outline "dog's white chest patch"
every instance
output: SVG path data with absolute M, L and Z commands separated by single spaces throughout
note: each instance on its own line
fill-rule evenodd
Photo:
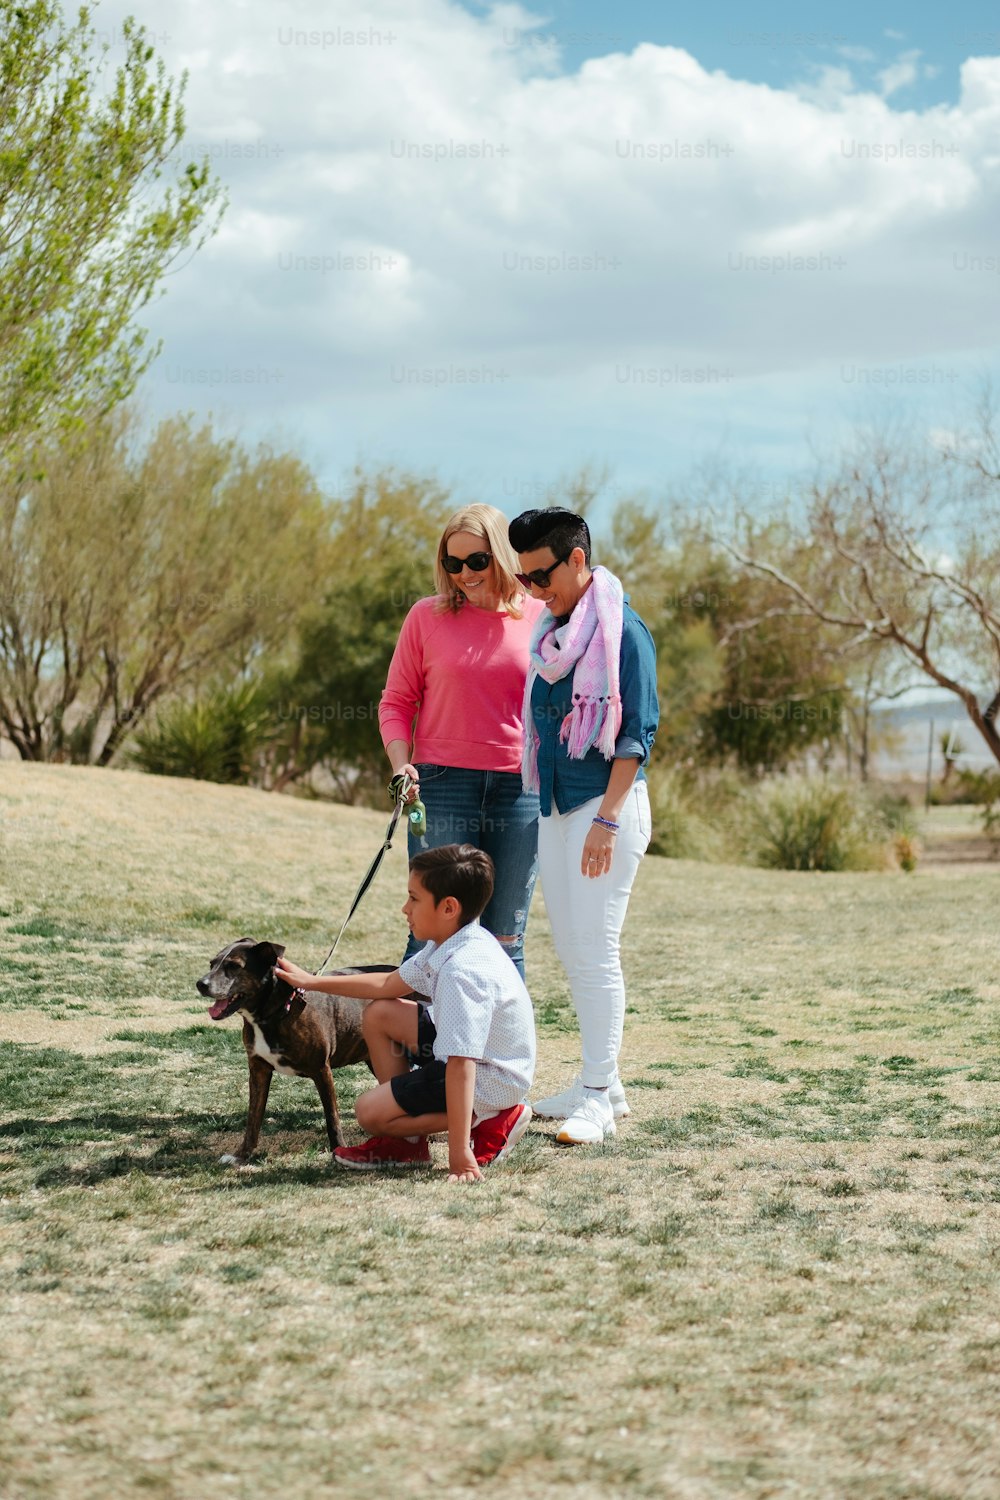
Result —
M 289 1076 L 299 1076 L 295 1069 L 285 1063 L 280 1053 L 273 1053 L 269 1048 L 264 1035 L 259 1025 L 247 1016 L 252 1029 L 254 1038 L 254 1050 L 256 1055 L 271 1065 L 277 1072 Z

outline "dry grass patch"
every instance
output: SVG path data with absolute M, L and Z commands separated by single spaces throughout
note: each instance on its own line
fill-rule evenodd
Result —
M 236 1024 L 211 1026 L 191 986 L 217 946 L 242 932 L 283 941 L 301 962 L 319 961 L 386 826 L 383 816 L 129 774 L 0 765 L 5 857 L 19 877 L 0 899 L 5 987 L 0 1007 L 0 1250 L 6 1378 L 0 1391 L 0 1490 L 5 1500 L 297 1496 L 623 1496 L 994 1500 L 1000 1458 L 994 1420 L 1000 1359 L 1000 1083 L 995 966 L 996 876 L 810 876 L 646 861 L 625 938 L 630 1000 L 623 1071 L 633 1112 L 615 1138 L 593 1152 L 563 1152 L 540 1121 L 511 1160 L 474 1190 L 448 1189 L 442 1171 L 360 1177 L 328 1168 L 318 1101 L 308 1082 L 275 1079 L 261 1161 L 235 1174 L 216 1162 L 243 1129 L 246 1070 Z M 539 903 L 529 935 L 529 979 L 540 1020 L 540 1088 L 560 1086 L 577 1064 L 568 1000 Z M 344 943 L 345 962 L 391 958 L 401 947 L 402 848 L 395 850 Z M 337 1080 L 345 1118 L 367 1072 L 347 1069 Z

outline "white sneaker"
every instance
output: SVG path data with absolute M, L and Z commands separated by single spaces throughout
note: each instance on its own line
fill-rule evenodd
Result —
M 537 1117 L 549 1119 L 567 1119 L 584 1100 L 584 1088 L 581 1075 L 577 1075 L 570 1087 L 559 1094 L 545 1098 L 532 1104 L 533 1113 Z M 609 1087 L 608 1095 L 615 1121 L 630 1114 L 621 1081 L 617 1078 Z
M 566 1120 L 556 1136 L 557 1141 L 564 1144 L 599 1144 L 606 1136 L 615 1134 L 616 1128 L 613 1109 L 607 1096 L 600 1092 L 587 1091 L 583 1100 Z

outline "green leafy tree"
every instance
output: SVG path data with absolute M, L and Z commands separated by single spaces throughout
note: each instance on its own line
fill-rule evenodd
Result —
M 0 514 L 0 726 L 24 759 L 108 763 L 155 704 L 200 688 L 258 673 L 263 662 L 287 651 L 299 618 L 321 586 L 330 562 L 327 507 L 313 477 L 298 459 L 263 446 L 251 452 L 184 417 L 165 420 L 143 446 L 124 407 L 75 444 L 55 441 L 33 456 L 7 511 Z
M 346 495 L 333 505 L 331 532 L 332 562 L 316 606 L 307 612 L 299 631 L 300 649 L 295 669 L 272 682 L 272 692 L 280 698 L 279 715 L 285 725 L 285 755 L 278 758 L 278 778 L 288 780 L 320 763 L 334 779 L 339 796 L 348 801 L 375 799 L 381 804 L 389 771 L 378 729 L 378 703 L 405 613 L 418 599 L 434 592 L 434 557 L 442 526 L 456 506 L 437 482 L 385 468 L 370 474 L 357 469 Z
M 632 604 L 649 628 L 656 646 L 661 717 L 655 748 L 656 758 L 677 761 L 695 760 L 701 749 L 703 716 L 712 710 L 723 681 L 724 659 L 713 617 L 718 600 L 712 560 L 692 528 L 680 518 L 635 499 L 623 499 L 613 510 L 609 535 L 600 541 L 594 555 L 620 577 Z
M 657 647 L 661 713 L 657 755 L 692 767 L 731 759 L 745 769 L 764 770 L 782 767 L 804 751 L 838 732 L 843 705 L 842 670 L 825 652 L 816 631 L 804 636 L 788 620 L 777 590 L 735 564 L 707 534 L 700 522 L 679 510 L 667 513 L 632 500 L 621 502 L 613 514 L 610 538 L 602 551 L 650 629 Z
M 847 693 L 842 670 L 817 639 L 794 628 L 792 623 L 772 615 L 768 591 L 759 589 L 758 580 L 737 576 L 732 583 L 731 613 L 721 636 L 725 647 L 724 683 L 716 703 L 703 720 L 705 744 L 710 758 L 732 755 L 742 769 L 757 771 L 782 770 L 812 747 L 831 744 L 840 736 Z
M 221 191 L 205 160 L 171 173 L 170 164 L 184 137 L 183 79 L 169 80 L 142 27 L 129 18 L 122 25 L 124 61 L 107 77 L 107 45 L 99 45 L 87 5 L 70 24 L 55 0 L 0 0 L 0 455 L 13 456 L 45 427 L 104 413 L 129 394 L 157 351 L 131 319 L 150 300 L 167 267 L 186 249 L 199 246 L 216 228 L 223 208 Z

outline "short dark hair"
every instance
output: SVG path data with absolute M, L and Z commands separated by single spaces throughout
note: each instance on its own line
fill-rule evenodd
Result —
M 515 552 L 522 553 L 548 547 L 557 558 L 566 558 L 578 546 L 583 552 L 586 566 L 590 566 L 591 550 L 591 539 L 588 525 L 583 516 L 561 507 L 550 507 L 525 511 L 510 524 L 508 534 Z
M 459 902 L 461 912 L 460 926 L 467 925 L 479 917 L 488 905 L 494 889 L 494 866 L 491 857 L 482 850 L 470 844 L 448 844 L 422 851 L 412 858 L 409 865 L 410 872 L 418 876 L 422 885 L 433 896 L 436 906 L 449 895 Z

